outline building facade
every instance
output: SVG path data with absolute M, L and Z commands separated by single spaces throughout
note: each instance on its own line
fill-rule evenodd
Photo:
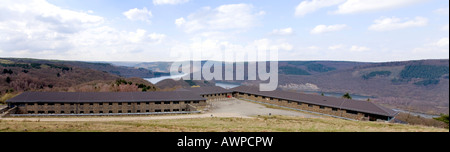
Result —
M 335 117 L 345 118 L 350 119 L 358 120 L 379 121 L 388 121 L 394 118 L 397 113 L 392 110 L 375 104 L 370 102 L 345 99 L 340 98 L 328 97 L 316 95 L 304 94 L 282 91 L 272 91 L 264 92 L 260 91 L 256 88 L 242 86 L 233 89 L 233 96 L 236 98 L 253 101 L 271 104 L 285 107 L 292 108 L 304 111 L 312 112 L 329 115 Z
M 206 106 L 206 99 L 188 92 L 147 92 L 143 93 L 139 92 L 117 93 L 80 93 L 58 92 L 26 92 L 6 102 L 11 107 L 17 107 L 15 114 L 51 114 L 66 115 L 87 115 L 92 114 L 97 115 L 120 114 L 135 114 L 158 113 L 162 113 L 191 112 Z
M 392 110 L 370 102 L 353 100 L 315 95 L 296 93 L 277 90 L 263 92 L 253 87 L 242 86 L 229 90 L 218 87 L 204 87 L 179 89 L 171 92 L 120 92 L 98 93 L 81 93 L 59 92 L 26 92 L 7 101 L 9 107 L 16 107 L 15 115 L 112 115 L 170 113 L 183 113 L 196 112 L 207 107 L 209 102 L 213 102 L 218 99 L 230 98 L 233 97 L 244 100 L 269 104 L 291 108 L 303 111 L 317 113 L 347 119 L 377 121 L 388 121 L 394 118 L 397 113 Z

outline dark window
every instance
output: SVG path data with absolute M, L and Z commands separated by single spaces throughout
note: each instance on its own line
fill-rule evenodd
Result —
M 303 104 L 299 102 L 296 104 L 301 105 Z
M 44 114 L 46 112 L 44 111 L 38 111 L 38 114 Z
M 164 102 L 164 104 L 170 104 L 170 102 Z
M 161 109 L 155 109 L 155 112 L 161 112 Z
M 240 92 L 239 95 L 243 95 L 245 94 Z
M 54 114 L 56 112 L 54 111 L 48 111 L 49 114 Z
M 250 96 L 252 95 L 248 94 L 246 95 Z
M 90 111 L 91 114 L 95 112 L 94 111 Z
M 131 102 L 128 102 L 128 105 L 131 105 Z
M 186 111 L 186 109 L 182 109 L 182 111 Z
M 72 114 L 76 113 L 74 111 L 70 111 L 71 115 Z
M 27 103 L 27 105 L 31 106 L 35 104 L 33 103 Z
M 131 113 L 131 110 L 128 110 L 128 113 Z
M 137 109 L 137 113 L 140 113 L 142 111 L 138 110 Z
M 173 109 L 174 112 L 178 112 L 180 110 L 178 109 Z
M 274 100 L 274 98 L 270 98 L 270 100 Z
M 114 112 L 110 110 L 109 113 L 113 113 Z
M 178 101 L 174 101 L 173 104 L 179 104 L 179 102 Z
M 192 102 L 190 101 L 185 101 L 185 104 L 190 104 Z
M 122 105 L 122 103 L 118 103 L 118 105 Z
M 70 103 L 70 105 L 74 105 L 74 103 Z
M 198 104 L 200 102 L 198 101 L 193 101 L 194 104 Z
M 36 111 L 29 111 L 26 113 L 32 114 Z
M 292 101 L 288 101 L 288 103 L 292 103 Z
M 332 108 L 332 111 L 338 111 L 338 109 L 336 108 Z
M 346 113 L 353 114 L 358 114 L 358 112 L 350 110 L 346 110 Z
M 113 105 L 114 104 L 110 102 L 109 105 Z
M 313 107 L 313 105 L 309 104 L 308 103 L 308 107 Z
M 64 111 L 59 112 L 62 114 L 63 114 L 66 112 Z
M 140 105 L 140 102 L 138 102 L 137 105 Z
M 83 104 L 85 103 L 80 103 L 81 106 L 85 105 Z
M 84 112 L 85 111 L 80 111 L 80 114 L 83 114 Z
M 364 114 L 364 117 L 369 117 L 369 115 L 368 114 Z
M 64 106 L 64 103 L 60 103 L 61 106 Z
M 103 114 L 103 111 L 99 111 L 100 114 Z
M 160 102 L 155 102 L 155 104 L 159 105 L 160 104 L 162 103 Z
M 164 112 L 170 112 L 170 109 L 164 109 Z
M 148 105 L 151 103 L 147 102 L 145 103 Z
M 119 110 L 118 113 L 122 113 L 122 110 Z
M 88 104 L 91 105 L 95 105 L 92 103 Z
M 38 103 L 38 105 L 42 105 L 41 106 L 46 104 L 42 103 Z
M 146 113 L 149 113 L 150 111 L 151 110 L 146 110 Z
M 52 106 L 55 104 L 53 103 L 48 103 L 49 107 L 51 105 Z
M 324 106 L 320 106 L 320 109 L 325 109 L 325 107 Z
M 260 97 L 257 95 L 255 95 L 255 97 Z
M 99 103 L 99 105 L 103 105 L 103 103 Z

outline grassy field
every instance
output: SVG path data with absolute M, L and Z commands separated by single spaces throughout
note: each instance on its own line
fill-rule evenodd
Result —
M 396 124 L 375 122 L 367 122 L 353 121 L 330 118 L 306 118 L 283 116 L 261 116 L 249 119 L 247 118 L 209 118 L 187 119 L 173 119 L 161 120 L 139 121 L 123 121 L 101 122 L 52 122 L 30 121 L 22 121 L 0 120 L 0 132 L 448 132 L 448 129 Z

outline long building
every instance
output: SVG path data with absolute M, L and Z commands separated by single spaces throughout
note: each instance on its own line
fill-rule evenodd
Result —
M 54 114 L 63 115 L 96 115 L 119 114 L 143 114 L 183 112 L 197 111 L 206 107 L 208 102 L 214 102 L 215 99 L 228 98 L 234 97 L 239 99 L 281 106 L 296 109 L 303 111 L 324 114 L 336 117 L 358 120 L 378 121 L 379 120 L 388 121 L 394 118 L 397 113 L 392 110 L 371 102 L 329 97 L 276 90 L 277 91 L 259 91 L 259 89 L 254 87 L 242 86 L 228 90 L 218 87 L 207 87 L 185 88 L 170 92 L 121 92 L 99 93 L 81 93 L 59 92 L 26 92 L 7 101 L 9 107 L 16 107 L 15 115 L 27 114 L 30 115 L 40 115 L 45 114 L 50 115 Z
M 388 121 L 394 118 L 397 114 L 397 112 L 371 102 L 354 100 L 316 95 L 297 93 L 277 90 L 275 91 L 259 91 L 259 89 L 254 87 L 241 86 L 233 89 L 232 88 L 234 97 L 242 99 L 272 104 L 306 111 L 314 112 L 340 117 L 358 120 L 366 120 L 375 121 L 379 120 Z
M 165 112 L 180 112 L 197 111 L 197 109 L 206 106 L 206 99 L 200 96 L 187 92 L 175 91 L 173 92 L 94 92 L 90 93 L 86 92 L 25 92 L 7 101 L 9 107 L 17 107 L 15 114 L 69 114 L 73 115 L 106 114 L 139 114 Z

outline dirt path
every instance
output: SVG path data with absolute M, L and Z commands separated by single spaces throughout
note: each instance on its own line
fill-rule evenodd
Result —
M 252 118 L 252 116 L 263 115 L 269 115 L 270 112 L 272 116 L 273 115 L 282 115 L 303 117 L 310 118 L 320 116 L 293 111 L 277 109 L 268 108 L 262 105 L 245 101 L 234 99 L 225 99 L 227 100 L 213 101 L 212 103 L 212 107 L 210 111 L 206 113 L 202 114 L 178 115 L 147 116 L 135 116 L 113 117 L 55 117 L 56 118 L 48 117 L 41 118 L 39 117 L 34 117 L 22 118 L 18 117 L 14 118 L 0 118 L 0 120 L 25 121 L 70 121 L 74 122 L 83 121 L 141 121 L 150 120 L 173 119 L 191 119 L 200 118 L 217 117 L 228 118 L 232 117 L 237 118 Z

